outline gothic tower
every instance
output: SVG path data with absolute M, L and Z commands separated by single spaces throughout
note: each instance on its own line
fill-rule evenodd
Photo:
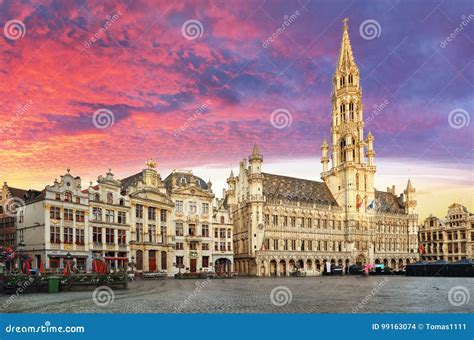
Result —
M 348 28 L 348 19 L 344 19 L 342 41 L 336 71 L 333 79 L 332 106 L 331 145 L 331 167 L 328 171 L 328 145 L 324 139 L 321 149 L 323 169 L 321 176 L 328 186 L 339 205 L 343 207 L 347 213 L 365 212 L 370 204 L 374 199 L 374 177 L 376 169 L 374 163 L 373 137 L 370 132 L 364 141 L 364 132 L 363 107 L 361 99 L 362 94 L 359 70 L 355 62 L 349 37 Z

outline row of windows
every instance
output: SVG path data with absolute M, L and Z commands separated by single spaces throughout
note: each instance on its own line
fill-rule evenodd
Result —
M 62 240 L 61 237 L 61 227 L 51 226 L 50 231 L 50 243 L 59 243 L 63 242 L 66 244 L 72 244 L 74 240 L 74 230 L 75 232 L 75 243 L 80 245 L 84 245 L 84 229 L 80 229 L 76 228 L 75 230 L 71 227 L 63 227 Z
M 151 220 L 156 220 L 157 216 L 157 208 L 153 207 L 148 207 L 147 211 L 148 213 L 148 219 Z M 136 218 L 143 218 L 144 214 L 144 206 L 139 204 L 137 204 L 135 208 L 135 214 Z M 167 220 L 167 211 L 164 209 L 160 209 L 160 221 L 162 222 L 166 222 Z
M 143 223 L 136 223 L 136 230 L 135 241 L 139 242 L 143 242 L 145 241 L 155 243 L 163 243 L 166 241 L 167 231 L 167 227 L 165 226 L 161 226 L 160 229 L 160 233 L 161 234 L 157 235 L 157 230 L 156 225 L 152 224 L 148 224 L 148 232 L 146 233 L 144 232 Z
M 232 249 L 232 243 L 230 242 L 215 242 L 214 245 L 214 250 L 217 251 L 231 251 Z M 198 242 L 190 242 L 189 245 L 189 250 L 198 250 Z M 176 250 L 184 250 L 184 243 L 180 242 L 176 242 Z M 201 247 L 202 250 L 205 251 L 210 250 L 209 245 L 208 243 L 203 243 Z
M 127 241 L 126 236 L 126 231 L 124 230 L 109 228 L 105 228 L 105 243 L 110 244 L 115 244 L 115 239 L 119 245 L 126 245 Z M 104 239 L 103 236 L 103 228 L 99 227 L 93 227 L 93 242 L 97 244 L 102 244 Z M 117 231 L 117 233 L 114 232 Z
M 110 193 L 110 192 L 106 194 L 106 203 L 111 205 L 115 203 L 113 193 Z M 101 202 L 101 198 L 100 194 L 94 194 L 93 199 L 96 202 Z M 122 206 L 126 205 L 125 204 L 125 201 L 122 197 L 118 200 L 118 204 Z
M 50 210 L 50 219 L 59 220 L 61 219 L 61 209 L 58 207 L 51 207 Z M 73 222 L 74 220 L 74 213 L 73 209 L 64 209 L 63 213 L 63 217 L 64 221 L 68 221 Z M 75 217 L 75 221 L 78 222 L 84 222 L 84 220 L 85 212 L 80 210 L 76 210 Z
M 306 228 L 304 227 L 311 228 L 314 226 L 317 228 L 328 228 L 326 227 L 342 229 L 342 221 L 337 221 L 325 219 L 317 219 L 300 217 L 290 216 L 271 215 L 271 221 L 272 225 L 278 226 L 280 225 L 286 227 L 286 226 L 297 227 L 295 226 Z M 270 215 L 265 213 L 264 217 L 264 221 L 265 225 L 270 225 Z
M 191 201 L 187 203 L 188 212 L 192 214 L 197 214 L 198 212 L 197 207 L 197 202 L 193 201 Z M 182 213 L 184 210 L 184 202 L 180 200 L 176 200 L 178 201 L 175 201 L 175 206 L 176 212 Z M 201 206 L 201 213 L 204 214 L 208 214 L 209 212 L 209 204 L 207 203 L 202 203 Z
M 339 80 L 339 84 L 341 88 L 343 86 L 346 85 L 346 77 L 344 76 L 342 76 Z M 350 74 L 347 76 L 347 83 L 352 85 L 354 81 L 353 75 L 351 74 Z
M 105 209 L 105 221 L 108 223 L 115 223 L 115 217 L 118 224 L 126 224 L 126 212 L 122 211 L 117 211 L 117 216 L 115 216 L 115 211 L 113 210 Z M 103 209 L 98 207 L 93 207 L 92 216 L 93 221 L 102 221 L 103 219 Z
M 443 234 L 440 230 L 437 234 L 436 232 L 430 233 L 420 233 L 421 242 L 422 241 L 431 241 L 442 240 L 444 239 Z M 447 240 L 465 240 L 466 238 L 466 231 L 462 230 L 460 231 L 450 231 L 446 232 L 446 236 Z M 474 232 L 471 232 L 471 240 L 474 241 Z
M 286 251 L 290 250 L 305 251 L 322 251 L 335 250 L 342 251 L 342 242 L 332 241 L 321 241 L 305 240 L 301 240 L 298 243 L 297 240 L 292 240 L 284 239 L 286 240 L 272 239 L 267 239 L 264 243 L 264 248 L 271 250 L 282 250 Z

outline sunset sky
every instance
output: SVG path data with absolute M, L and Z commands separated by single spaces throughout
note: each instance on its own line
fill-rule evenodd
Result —
M 473 110 L 474 64 L 473 60 L 474 20 L 472 1 L 265 1 L 42 1 L 0 1 L 0 88 L 0 179 L 15 187 L 41 189 L 50 184 L 70 167 L 72 174 L 82 176 L 84 187 L 111 168 L 118 179 L 140 171 L 149 157 L 155 159 L 163 179 L 173 168 L 193 168 L 196 175 L 214 181 L 215 193 L 219 196 L 231 168 L 237 169 L 239 160 L 249 155 L 253 143 L 257 141 L 264 157 L 264 171 L 319 180 L 321 140 L 330 134 L 330 106 L 331 84 L 341 41 L 343 17 L 349 18 L 349 32 L 355 57 L 361 73 L 365 119 L 372 116 L 365 126 L 365 133 L 371 130 L 375 138 L 376 187 L 381 190 L 395 183 L 399 194 L 410 176 L 417 191 L 418 211 L 422 218 L 431 212 L 444 217 L 448 205 L 456 200 L 474 212 L 474 133 Z M 292 123 L 280 129 L 271 122 L 271 112 L 282 109 L 289 113 Z M 367 20 L 378 23 L 375 37 L 360 29 Z M 113 117 L 112 125 L 93 119 L 98 110 Z M 12 20 L 17 20 L 24 24 L 12 29 Z M 186 23 L 200 23 L 186 31 Z M 284 32 L 274 35 L 283 24 Z

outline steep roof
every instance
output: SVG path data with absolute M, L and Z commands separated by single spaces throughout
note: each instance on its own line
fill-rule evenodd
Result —
M 201 178 L 192 174 L 191 172 L 174 171 L 165 178 L 164 183 L 167 190 L 169 192 L 171 191 L 173 178 L 175 178 L 176 182 L 176 186 L 181 187 L 185 187 L 194 180 L 197 186 L 204 190 L 208 190 L 208 184 Z
M 267 198 L 282 199 L 297 201 L 308 203 L 325 204 L 337 206 L 337 203 L 325 182 L 321 182 L 296 178 L 278 175 L 263 173 L 264 178 L 263 183 L 263 193 Z
M 125 189 L 134 183 L 138 182 L 138 181 L 143 179 L 143 173 L 142 171 L 138 173 L 125 178 L 121 180 L 121 186 L 122 190 Z
M 8 189 L 10 193 L 12 196 L 13 197 L 23 198 L 24 196 L 24 195 L 29 191 L 24 189 L 14 188 L 9 186 Z
M 378 212 L 391 213 L 405 213 L 403 205 L 399 198 L 393 194 L 389 192 L 375 190 L 375 194 L 376 208 Z

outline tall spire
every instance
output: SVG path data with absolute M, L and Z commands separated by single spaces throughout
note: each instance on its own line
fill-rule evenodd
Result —
M 346 70 L 350 69 L 354 67 L 357 68 L 354 58 L 350 41 L 348 30 L 348 23 L 349 19 L 345 18 L 343 21 L 343 34 L 341 46 L 339 55 L 338 64 L 338 69 L 341 70 L 345 69 Z

